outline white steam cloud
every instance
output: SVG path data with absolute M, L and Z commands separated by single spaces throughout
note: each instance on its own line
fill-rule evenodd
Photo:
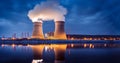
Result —
M 42 4 L 38 4 L 33 8 L 35 9 L 33 9 L 28 12 L 28 17 L 33 21 L 31 22 L 36 22 L 37 20 L 37 23 L 39 19 L 44 20 L 48 20 L 61 21 L 65 21 L 65 16 L 67 13 L 67 9 L 57 3 L 53 1 L 49 1 L 45 2 L 40 3 Z

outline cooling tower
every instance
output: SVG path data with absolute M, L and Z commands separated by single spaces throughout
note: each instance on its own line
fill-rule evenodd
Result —
M 67 39 L 66 36 L 66 34 L 64 30 L 64 23 L 66 22 L 62 21 L 55 21 L 55 27 L 54 38 L 57 39 Z
M 34 22 L 33 33 L 32 34 L 32 38 L 43 39 L 44 39 L 44 37 L 42 27 L 42 22 Z

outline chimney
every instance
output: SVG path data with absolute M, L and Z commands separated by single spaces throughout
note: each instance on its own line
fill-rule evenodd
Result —
M 44 37 L 42 29 L 42 22 L 34 22 L 33 33 L 32 34 L 32 38 L 40 39 L 44 39 Z
M 66 22 L 62 21 L 55 21 L 55 27 L 54 38 L 57 39 L 67 39 L 66 36 L 66 34 L 64 28 L 64 23 Z

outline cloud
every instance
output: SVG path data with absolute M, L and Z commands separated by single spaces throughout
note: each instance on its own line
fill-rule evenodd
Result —
M 59 4 L 61 5 L 68 9 L 68 14 L 64 17 L 66 17 L 65 24 L 66 32 L 72 34 L 72 33 L 77 34 L 120 34 L 120 4 L 120 0 L 54 0 L 61 3 Z M 14 26 L 18 32 L 21 31 L 31 31 L 32 25 L 32 24 L 28 17 L 27 16 L 28 11 L 34 7 L 35 5 L 45 1 L 47 0 L 23 0 L 0 0 L 0 19 L 3 19 L 1 20 L 0 21 L 0 30 L 3 30 L 0 33 L 0 34 L 4 33 L 8 30 L 9 26 L 14 25 Z M 24 29 L 19 29 L 21 28 L 19 23 L 23 23 L 27 24 Z M 8 25 L 4 26 L 6 25 L 3 23 L 8 23 Z M 10 30 L 9 33 L 13 31 L 11 30 Z M 15 25 L 18 24 L 19 24 L 19 26 Z M 45 33 L 47 31 L 46 29 Z M 50 23 L 49 25 L 51 25 Z M 12 29 L 11 27 L 10 29 Z
M 47 2 L 43 2 L 39 4 L 38 4 L 33 8 L 35 9 L 33 9 L 28 12 L 28 17 L 33 21 L 31 22 L 36 22 L 37 21 L 38 23 L 38 19 L 47 20 L 61 21 L 65 21 L 65 17 L 64 17 L 67 13 L 67 9 L 60 5 L 59 4 L 58 2 L 52 1 L 45 1 Z
M 69 15 L 67 16 L 67 20 L 66 20 L 69 24 L 69 25 L 67 23 L 67 25 L 66 28 L 68 28 L 67 26 L 70 26 L 71 25 L 75 27 L 71 27 L 71 28 L 77 30 L 75 31 L 79 31 L 74 33 L 89 34 L 120 34 L 120 20 L 119 22 L 120 18 L 119 19 L 120 15 L 120 3 L 119 5 L 120 1 L 118 0 L 76 0 L 76 1 L 71 0 L 67 0 L 61 3 L 64 4 L 66 7 L 67 5 L 69 9 L 68 13 Z M 89 30 L 89 32 L 85 32 L 87 31 Z M 80 28 L 75 28 L 78 27 Z M 72 1 L 72 3 L 70 2 Z M 71 32 L 73 32 L 72 30 Z M 70 5 L 72 6 L 69 6 Z M 73 24 L 75 25 L 72 25 Z

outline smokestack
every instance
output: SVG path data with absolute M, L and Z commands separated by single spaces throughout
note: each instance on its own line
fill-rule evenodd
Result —
M 66 22 L 62 21 L 55 21 L 55 30 L 54 35 L 55 39 L 67 39 L 66 36 L 66 34 L 64 30 L 64 23 Z
M 32 37 L 33 38 L 44 39 L 44 37 L 42 29 L 42 22 L 34 22 L 33 32 Z

